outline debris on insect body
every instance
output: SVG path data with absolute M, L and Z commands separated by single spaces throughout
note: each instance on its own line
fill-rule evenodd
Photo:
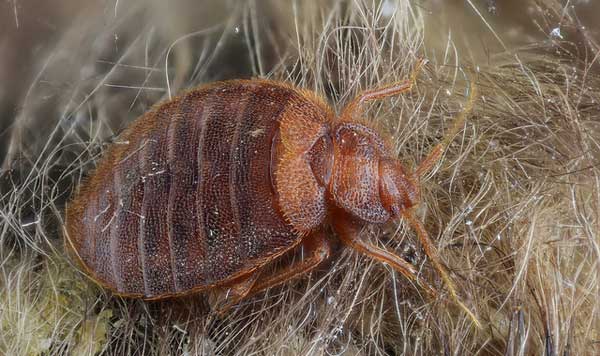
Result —
M 550 32 L 550 36 L 554 38 L 564 39 L 563 38 L 563 36 L 562 36 L 560 27 L 556 27 Z

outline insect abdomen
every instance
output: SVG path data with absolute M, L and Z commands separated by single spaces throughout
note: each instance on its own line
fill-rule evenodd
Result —
M 300 238 L 284 220 L 278 209 L 270 174 L 270 162 L 273 137 L 278 129 L 279 118 L 290 98 L 299 96 L 295 90 L 267 82 L 231 81 L 196 90 L 163 104 L 136 121 L 119 138 L 119 142 L 111 147 L 97 169 L 70 206 L 67 213 L 67 228 L 71 242 L 81 260 L 96 280 L 121 294 L 154 298 L 217 284 L 246 271 L 257 261 L 294 245 Z

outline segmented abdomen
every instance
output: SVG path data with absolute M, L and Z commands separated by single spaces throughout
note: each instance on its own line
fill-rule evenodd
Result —
M 295 245 L 300 238 L 284 220 L 278 210 L 270 176 L 271 149 L 273 137 L 278 129 L 278 121 L 288 102 L 302 100 L 294 89 L 262 81 L 229 81 L 191 91 L 154 109 L 135 122 L 120 136 L 67 210 L 67 228 L 70 240 L 83 263 L 96 279 L 119 293 L 153 298 L 219 283 L 246 270 L 253 262 Z

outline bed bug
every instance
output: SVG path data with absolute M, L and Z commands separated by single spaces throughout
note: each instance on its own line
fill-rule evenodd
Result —
M 413 172 L 406 171 L 379 133 L 358 121 L 365 103 L 403 93 L 411 89 L 421 66 L 420 62 L 409 80 L 361 93 L 346 106 L 337 117 L 323 99 L 312 92 L 281 82 L 259 79 L 216 82 L 189 91 L 157 106 L 132 123 L 118 138 L 119 144 L 110 147 L 92 175 L 82 186 L 66 212 L 67 244 L 93 280 L 122 296 L 155 300 L 217 288 L 227 288 L 232 302 L 310 271 L 330 256 L 330 241 L 323 228 L 328 223 L 344 244 L 376 260 L 386 263 L 433 294 L 434 288 L 417 275 L 417 269 L 397 255 L 360 238 L 361 228 L 367 224 L 385 224 L 404 216 L 414 228 L 426 253 L 455 297 L 455 289 L 425 229 L 411 211 L 419 199 L 419 178 L 438 161 L 443 150 L 462 125 L 473 104 L 475 96 L 473 89 L 465 108 L 445 137 Z M 269 264 L 287 252 L 300 247 L 304 249 L 304 259 L 273 272 L 263 273 Z

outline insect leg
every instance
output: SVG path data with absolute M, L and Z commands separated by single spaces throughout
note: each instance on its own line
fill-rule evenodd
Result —
M 329 242 L 326 238 L 324 233 L 320 231 L 308 236 L 302 243 L 307 255 L 300 261 L 292 264 L 280 270 L 274 271 L 272 274 L 259 277 L 261 270 L 256 271 L 246 279 L 229 287 L 228 294 L 225 298 L 227 303 L 217 308 L 217 313 L 222 314 L 240 301 L 246 298 L 270 287 L 280 284 L 312 270 L 323 261 L 329 257 L 331 248 Z
M 474 80 L 471 80 L 469 88 L 470 93 L 464 108 L 454 120 L 453 124 L 449 131 L 444 136 L 441 142 L 434 147 L 427 156 L 420 164 L 416 170 L 416 176 L 421 177 L 431 169 L 440 159 L 443 151 L 450 143 L 454 138 L 454 137 L 463 126 L 466 119 L 472 111 L 477 94 L 477 87 Z
M 455 285 L 448 275 L 446 267 L 441 262 L 437 249 L 430 239 L 428 234 L 420 221 L 414 216 L 410 210 L 405 210 L 402 215 L 405 217 L 416 232 L 423 248 L 426 254 L 438 271 L 452 298 L 457 305 L 462 308 L 478 327 L 482 326 L 476 317 L 460 300 L 457 294 Z
M 418 273 L 414 266 L 399 256 L 362 240 L 359 236 L 361 225 L 356 222 L 351 220 L 352 218 L 348 216 L 339 216 L 334 222 L 334 228 L 342 242 L 355 250 L 368 256 L 380 262 L 385 263 L 391 266 L 397 271 L 406 277 L 410 280 L 415 282 L 424 289 L 434 298 L 439 294 L 432 286 L 423 279 L 418 276 Z
M 304 247 L 306 255 L 301 261 L 294 263 L 278 271 L 274 271 L 272 274 L 261 277 L 253 287 L 249 294 L 254 294 L 273 286 L 280 284 L 312 270 L 329 257 L 331 252 L 331 246 L 325 235 L 322 231 L 317 231 L 306 237 L 301 246 Z
M 252 288 L 255 284 L 260 274 L 260 271 L 255 271 L 242 279 L 229 286 L 223 293 L 216 302 L 216 306 L 215 309 L 217 313 L 222 315 L 241 300 L 246 298 Z
M 345 119 L 352 119 L 356 117 L 360 114 L 361 107 L 363 103 L 398 95 L 411 90 L 422 67 L 427 61 L 420 59 L 411 75 L 410 79 L 377 88 L 359 93 L 343 110 L 341 117 Z

